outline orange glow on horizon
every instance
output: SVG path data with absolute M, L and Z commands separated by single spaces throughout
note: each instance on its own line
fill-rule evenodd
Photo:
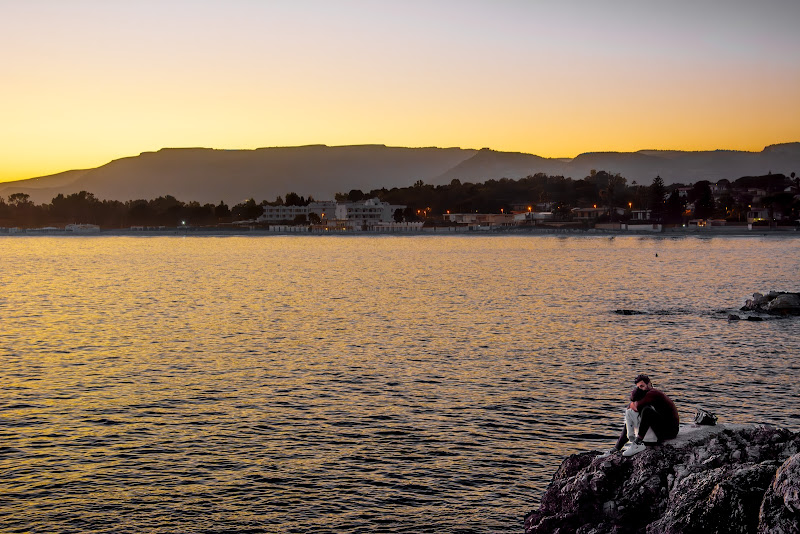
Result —
M 379 144 L 407 147 L 455 147 L 528 153 L 549 158 L 571 158 L 586 152 L 633 152 L 645 149 L 698 151 L 722 149 L 758 152 L 772 144 L 800 141 L 800 66 L 791 52 L 800 49 L 800 33 L 793 27 L 800 14 L 800 3 L 733 7 L 723 12 L 711 6 L 603 5 L 581 0 L 563 4 L 443 0 L 426 4 L 340 2 L 333 10 L 327 1 L 311 0 L 289 4 L 204 0 L 187 5 L 170 4 L 153 11 L 134 3 L 97 2 L 32 4 L 9 2 L 0 6 L 0 47 L 4 52 L 4 85 L 0 108 L 0 183 L 95 167 L 113 160 L 163 148 L 196 147 L 239 149 L 316 144 L 339 145 Z

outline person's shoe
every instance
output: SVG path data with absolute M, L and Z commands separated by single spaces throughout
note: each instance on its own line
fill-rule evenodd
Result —
M 641 452 L 645 450 L 646 446 L 642 443 L 633 443 L 623 452 L 623 456 L 628 457 L 632 456 Z
M 609 457 L 618 453 L 620 451 L 614 447 L 612 447 L 612 448 L 605 452 L 597 456 L 597 458 L 601 458 L 601 459 Z

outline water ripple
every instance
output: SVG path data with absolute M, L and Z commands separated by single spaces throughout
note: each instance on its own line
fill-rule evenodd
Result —
M 729 323 L 721 311 L 736 309 L 753 290 L 798 290 L 799 240 L 712 239 L 497 237 L 70 238 L 0 239 L 3 328 L 0 334 L 4 394 L 0 402 L 0 524 L 4 532 L 386 532 L 504 532 L 518 530 L 565 454 L 613 444 L 632 377 L 645 370 L 674 398 L 686 419 L 700 403 L 728 422 L 767 421 L 797 430 L 800 392 L 793 381 L 775 380 L 798 372 L 797 320 Z

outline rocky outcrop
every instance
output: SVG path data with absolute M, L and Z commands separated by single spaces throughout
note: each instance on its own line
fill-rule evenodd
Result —
M 597 451 L 573 455 L 565 459 L 542 497 L 540 508 L 525 517 L 525 534 L 596 534 L 757 533 L 800 534 L 800 433 L 767 426 L 722 425 L 712 426 L 683 425 L 677 439 L 652 447 L 630 458 L 616 454 L 602 459 Z
M 772 291 L 765 295 L 758 293 L 754 293 L 752 299 L 747 299 L 746 304 L 739 310 L 779 315 L 800 315 L 800 293 L 780 292 Z
M 758 530 L 758 534 L 781 534 L 798 533 L 798 515 L 800 515 L 800 476 L 800 455 L 796 454 L 788 459 L 778 470 L 764 496 L 760 511 Z

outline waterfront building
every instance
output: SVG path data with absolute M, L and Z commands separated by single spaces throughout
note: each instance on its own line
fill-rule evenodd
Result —
M 518 225 L 527 224 L 537 224 L 535 223 L 550 221 L 554 219 L 554 213 L 551 211 L 529 211 L 525 212 L 515 213 L 513 215 L 514 224 Z
M 405 209 L 405 205 L 394 205 L 381 201 L 377 197 L 365 201 L 353 202 L 319 201 L 310 203 L 306 206 L 265 206 L 263 214 L 256 221 L 260 223 L 273 223 L 292 222 L 300 219 L 304 221 L 308 220 L 310 214 L 316 214 L 323 228 L 329 227 L 326 223 L 330 223 L 330 227 L 360 229 L 381 222 L 393 222 L 395 211 Z
M 423 230 L 424 222 L 377 222 L 368 226 L 368 231 L 393 233 L 404 232 L 418 232 Z
M 307 206 L 287 206 L 281 205 L 279 206 L 264 206 L 264 213 L 258 217 L 257 222 L 264 223 L 275 223 L 287 221 L 294 221 L 301 215 L 303 219 L 307 219 L 309 211 Z
M 770 219 L 769 208 L 751 208 L 747 213 L 747 223 L 751 224 L 754 222 L 762 221 Z
M 652 210 L 648 209 L 642 210 L 631 210 L 631 215 L 630 219 L 635 221 L 650 220 L 652 216 Z
M 98 225 L 90 224 L 70 224 L 65 226 L 65 232 L 82 233 L 96 233 L 100 232 L 100 228 Z
M 336 219 L 336 211 L 338 203 L 335 201 L 318 201 L 312 202 L 308 205 L 308 213 L 309 215 L 313 213 L 317 215 L 321 221 Z
M 578 220 L 584 220 L 589 221 L 598 219 L 601 215 L 612 213 L 617 217 L 621 217 L 625 215 L 626 211 L 624 208 L 619 207 L 611 208 L 612 209 L 593 207 L 591 208 L 574 208 L 571 210 L 574 216 Z
M 377 197 L 360 202 L 348 202 L 338 203 L 336 207 L 336 218 L 339 220 L 345 220 L 350 221 L 355 225 L 369 226 L 381 222 L 394 222 L 394 215 L 397 210 L 402 210 L 407 206 L 401 205 L 394 205 L 381 201 Z
M 514 215 L 510 214 L 465 213 L 448 213 L 443 216 L 444 220 L 451 223 L 460 224 L 486 226 L 510 226 L 515 224 Z
M 606 208 L 599 208 L 594 207 L 590 208 L 574 208 L 571 210 L 574 217 L 579 220 L 594 220 L 598 218 L 606 212 Z
M 294 233 L 309 233 L 309 226 L 287 225 L 269 225 L 269 231 L 273 232 Z

